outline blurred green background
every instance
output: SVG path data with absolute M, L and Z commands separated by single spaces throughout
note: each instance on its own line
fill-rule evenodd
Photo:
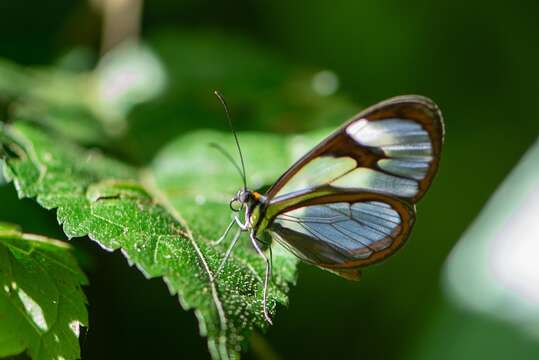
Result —
M 361 283 L 349 282 L 306 265 L 300 265 L 298 285 L 291 291 L 289 308 L 280 310 L 264 341 L 257 336 L 247 358 L 259 358 L 261 347 L 268 346 L 281 358 L 427 359 L 484 358 L 539 358 L 539 342 L 514 325 L 459 309 L 447 299 L 442 287 L 443 264 L 449 252 L 505 176 L 534 141 L 539 133 L 539 20 L 539 2 L 454 1 L 340 0 L 252 1 L 151 0 L 141 5 L 140 38 L 155 52 L 166 70 L 166 91 L 154 99 L 130 107 L 125 115 L 125 132 L 111 143 L 95 144 L 132 163 L 146 164 L 160 147 L 181 132 L 201 127 L 227 129 L 221 109 L 210 93 L 216 86 L 222 89 L 232 107 L 238 129 L 289 133 L 338 125 L 358 109 L 394 95 L 418 93 L 436 100 L 446 119 L 446 140 L 439 173 L 427 197 L 418 206 L 418 221 L 406 248 L 384 263 L 365 270 Z M 86 239 L 76 239 L 79 256 L 92 284 L 86 290 L 90 305 L 90 328 L 82 342 L 83 358 L 207 358 L 206 341 L 199 336 L 195 315 L 182 311 L 160 279 L 146 280 L 137 270 L 129 268 L 121 254 L 107 254 Z M 75 73 L 93 68 L 104 48 L 104 24 L 100 1 L 57 0 L 51 1 L 20 0 L 0 2 L 0 57 L 30 68 L 59 69 Z M 18 200 L 12 185 L 0 185 L 0 220 L 22 224 L 27 231 L 63 238 L 53 213 L 41 209 L 31 200 Z M 336 96 L 316 96 L 305 87 L 324 69 L 337 76 L 339 84 Z M 108 46 L 116 45 L 113 37 Z

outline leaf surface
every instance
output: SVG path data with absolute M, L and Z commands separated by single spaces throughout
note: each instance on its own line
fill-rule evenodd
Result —
M 66 243 L 36 235 L 22 233 L 15 227 L 0 223 L 0 357 L 15 355 L 26 350 L 33 359 L 80 359 L 79 336 L 80 326 L 88 324 L 86 306 L 86 300 L 81 288 L 87 281 Z
M 148 277 L 163 277 L 172 294 L 177 294 L 184 309 L 194 309 L 200 324 L 200 332 L 208 337 L 209 350 L 214 358 L 236 358 L 253 328 L 266 328 L 262 310 L 262 281 L 264 273 L 264 264 L 245 238 L 217 277 L 216 272 L 228 244 L 213 246 L 209 241 L 217 239 L 231 219 L 228 201 L 241 185 L 239 176 L 222 155 L 210 147 L 208 143 L 219 143 L 232 152 L 234 148 L 230 135 L 212 131 L 198 131 L 179 138 L 161 151 L 149 168 L 137 169 L 107 157 L 96 151 L 86 150 L 71 143 L 51 136 L 28 123 L 20 122 L 4 128 L 2 137 L 7 156 L 4 169 L 6 178 L 14 182 L 20 196 L 36 198 L 39 204 L 48 209 L 57 209 L 57 217 L 68 237 L 88 236 L 107 250 L 120 249 L 127 259 Z M 321 134 L 306 137 L 286 137 L 256 133 L 239 134 L 246 154 L 250 186 L 255 189 L 269 184 Z M 273 274 L 269 300 L 270 313 L 275 314 L 276 303 L 286 304 L 289 285 L 295 281 L 296 257 L 273 244 Z

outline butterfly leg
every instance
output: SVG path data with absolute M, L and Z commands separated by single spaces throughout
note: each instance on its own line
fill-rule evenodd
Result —
M 215 241 L 212 241 L 212 245 L 218 245 L 225 239 L 232 227 L 236 222 L 236 219 L 233 219 L 232 221 L 227 227 L 225 231 L 221 237 Z
M 224 267 L 231 254 L 233 249 L 237 243 L 243 231 L 240 227 L 235 235 L 222 260 L 218 268 L 216 273 L 216 277 L 219 276 L 219 275 L 221 271 Z
M 235 235 L 224 256 L 218 268 L 216 273 L 216 277 L 218 277 L 221 271 L 224 267 L 228 259 L 230 258 L 231 254 L 241 235 L 241 233 L 248 230 L 248 223 L 242 223 L 239 217 L 235 216 L 231 223 L 230 223 L 222 236 L 218 240 L 213 242 L 212 245 L 217 245 L 221 243 L 226 237 L 234 224 L 237 224 L 239 228 Z
M 271 279 L 272 277 L 272 266 L 273 262 L 272 251 L 272 247 L 270 246 L 268 247 L 269 253 L 269 261 L 270 265 L 269 270 L 269 274 L 268 278 Z
M 242 223 L 240 219 L 236 216 L 234 220 L 242 231 L 247 231 L 249 228 L 248 220 L 245 221 L 245 223 Z
M 272 324 L 272 321 L 269 315 L 267 307 L 267 298 L 268 292 L 269 282 L 271 271 L 271 264 L 270 260 L 264 253 L 259 246 L 255 235 L 254 231 L 250 231 L 250 237 L 251 241 L 257 252 L 264 260 L 266 264 L 266 268 L 265 275 L 263 293 L 263 306 L 264 316 L 266 320 L 269 324 Z

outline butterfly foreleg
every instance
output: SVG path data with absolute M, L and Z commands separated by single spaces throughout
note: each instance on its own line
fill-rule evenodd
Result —
M 227 236 L 232 227 L 236 222 L 236 219 L 233 219 L 229 225 L 227 227 L 224 233 L 216 240 L 211 242 L 213 246 L 214 245 L 219 245 Z
M 272 325 L 272 321 L 269 315 L 267 304 L 268 291 L 269 285 L 269 281 L 271 274 L 271 263 L 270 259 L 266 256 L 260 247 L 258 243 L 259 240 L 257 239 L 255 234 L 255 230 L 251 230 L 250 234 L 250 238 L 253 245 L 258 254 L 264 259 L 266 265 L 264 282 L 263 289 L 263 309 L 265 320 Z
M 245 220 L 245 224 L 244 222 L 243 224 L 237 215 L 234 220 L 242 231 L 247 231 L 249 229 L 249 225 L 248 218 Z
M 241 221 L 238 216 L 235 216 L 233 220 L 231 222 L 227 227 L 222 235 L 216 240 L 211 242 L 212 245 L 218 245 L 224 241 L 234 224 L 237 224 L 242 231 L 247 231 L 248 227 L 247 221 L 244 225 Z
M 218 277 L 221 271 L 224 267 L 227 261 L 231 255 L 233 250 L 233 249 L 237 243 L 243 231 L 240 227 L 234 236 L 234 237 L 223 258 L 218 268 L 216 273 L 216 277 Z

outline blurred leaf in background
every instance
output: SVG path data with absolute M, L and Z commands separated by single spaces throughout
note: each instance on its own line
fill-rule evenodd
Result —
M 88 74 L 77 74 L 55 68 L 26 68 L 2 59 L 0 63 L 0 103 L 3 108 L 3 120 L 10 119 L 15 116 L 23 117 L 29 121 L 35 122 L 54 130 L 61 135 L 71 137 L 75 140 L 85 143 L 96 144 L 106 141 L 107 135 L 103 124 L 92 109 L 92 97 Z
M 163 68 L 151 50 L 143 46 L 127 43 L 102 58 L 93 72 L 75 72 L 53 67 L 34 69 L 25 68 L 0 58 L 0 100 L 4 110 L 4 118 L 23 118 L 54 130 L 61 135 L 86 144 L 105 146 L 124 132 L 126 127 L 126 115 L 133 106 L 157 96 L 165 87 L 165 76 Z
M 214 32 L 192 32 L 164 31 L 153 34 L 148 39 L 148 43 L 162 60 L 169 78 L 167 91 L 157 99 L 135 107 L 128 117 L 129 129 L 123 144 L 138 161 L 148 161 L 158 148 L 177 135 L 191 129 L 208 127 L 226 129 L 223 108 L 212 94 L 212 90 L 219 90 L 229 99 L 235 124 L 240 129 L 263 129 L 282 132 L 296 132 L 316 129 L 322 126 L 337 125 L 355 113 L 359 108 L 356 104 L 340 96 L 333 96 L 338 88 L 337 75 L 330 73 L 330 78 L 317 76 L 322 69 L 298 67 L 288 64 L 281 58 L 241 36 L 227 36 Z M 312 85 L 317 79 L 317 86 Z M 329 80 L 329 91 L 326 84 Z
M 427 336 L 415 342 L 415 350 L 409 359 L 433 359 L 475 358 L 479 357 L 528 359 L 535 358 L 539 352 L 539 266 L 537 260 L 539 232 L 538 225 L 539 147 L 536 143 L 525 155 L 516 167 L 495 193 L 479 216 L 458 242 L 446 261 L 443 281 L 447 300 L 440 301 L 436 312 L 432 313 L 427 328 Z M 441 354 L 439 348 L 448 346 Z
M 478 218 L 466 232 L 450 255 L 446 267 L 446 290 L 455 301 L 468 309 L 486 313 L 490 316 L 506 320 L 535 336 L 539 336 L 539 263 L 538 259 L 539 249 L 539 225 L 537 221 L 539 212 L 539 144 L 535 143 L 489 201 Z M 470 273 L 469 268 L 475 269 Z

